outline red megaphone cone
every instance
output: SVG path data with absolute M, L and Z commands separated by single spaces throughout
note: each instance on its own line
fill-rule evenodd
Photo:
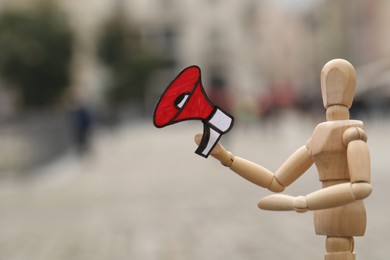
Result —
M 210 154 L 213 148 L 224 133 L 228 132 L 232 128 L 234 120 L 232 116 L 228 114 L 216 106 L 208 99 L 201 82 L 201 77 L 200 68 L 196 66 L 190 66 L 183 70 L 169 85 L 159 100 L 155 109 L 153 119 L 154 125 L 159 128 L 187 120 L 201 120 L 204 124 L 204 131 L 202 140 L 198 148 L 195 152 L 200 155 L 206 157 Z

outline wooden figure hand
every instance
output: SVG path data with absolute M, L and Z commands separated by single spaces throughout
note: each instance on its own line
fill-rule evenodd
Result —
M 232 163 L 234 158 L 233 154 L 229 152 L 219 143 L 218 142 L 211 152 L 211 154 L 210 155 L 220 161 L 222 165 L 227 166 L 225 167 L 230 167 Z M 196 134 L 194 138 L 196 144 L 199 145 L 201 141 L 202 137 L 202 134 Z
M 282 194 L 273 194 L 275 195 L 270 195 L 263 198 L 259 201 L 258 206 L 260 208 L 265 210 L 280 211 L 291 211 L 293 210 L 297 212 L 305 212 L 308 210 L 307 205 L 306 199 L 304 196 L 300 196 L 296 197 Z

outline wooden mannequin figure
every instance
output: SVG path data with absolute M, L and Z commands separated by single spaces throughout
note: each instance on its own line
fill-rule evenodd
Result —
M 349 62 L 341 59 L 335 59 L 327 63 L 323 68 L 321 74 L 321 88 L 327 121 L 317 125 L 309 141 L 290 156 L 275 173 L 257 164 L 233 155 L 219 144 L 213 149 L 211 155 L 233 171 L 251 182 L 274 192 L 280 192 L 297 179 L 315 163 L 322 185 L 321 189 L 307 195 L 297 197 L 280 194 L 269 195 L 260 200 L 258 204 L 260 209 L 280 211 L 294 210 L 298 212 L 314 210 L 314 222 L 316 234 L 326 236 L 326 249 L 325 260 L 355 260 L 354 245 L 354 236 L 363 236 L 366 228 L 366 215 L 363 200 L 371 193 L 370 174 L 370 157 L 368 147 L 366 143 L 367 137 L 361 121 L 349 119 L 349 109 L 352 105 L 356 82 L 355 70 Z M 199 143 L 202 135 L 197 134 L 194 142 Z

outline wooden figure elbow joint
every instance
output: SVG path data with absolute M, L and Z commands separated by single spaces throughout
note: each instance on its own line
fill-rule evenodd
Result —
M 326 121 L 316 126 L 309 141 L 290 156 L 275 173 L 257 164 L 236 156 L 229 152 L 218 143 L 214 148 L 211 155 L 240 176 L 257 185 L 268 189 L 274 192 L 281 192 L 298 178 L 314 164 L 317 169 L 322 188 L 307 195 L 297 197 L 281 194 L 268 195 L 259 201 L 258 206 L 262 209 L 280 211 L 294 210 L 298 212 L 313 210 L 314 214 L 314 223 L 316 234 L 327 236 L 325 260 L 347 259 L 355 259 L 353 236 L 364 236 L 366 225 L 366 214 L 363 199 L 371 194 L 370 174 L 370 157 L 363 122 L 349 119 L 349 109 L 352 105 L 356 82 L 355 70 L 349 62 L 341 59 L 336 59 L 326 63 L 321 72 L 321 90 L 324 106 L 326 110 Z M 195 142 L 199 143 L 202 135 L 195 135 Z

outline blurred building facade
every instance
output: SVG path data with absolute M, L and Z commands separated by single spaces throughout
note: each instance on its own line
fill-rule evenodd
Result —
M 126 13 L 129 20 L 141 33 L 144 42 L 154 46 L 166 55 L 166 67 L 173 73 L 188 65 L 196 64 L 202 67 L 206 79 L 215 71 L 223 75 L 229 84 L 245 91 L 260 89 L 277 81 L 289 81 L 299 89 L 309 85 L 318 84 L 319 72 L 324 63 L 333 58 L 339 57 L 348 59 L 357 67 L 373 62 L 387 59 L 390 55 L 390 36 L 387 32 L 387 26 L 390 21 L 390 4 L 387 0 L 373 1 L 345 1 L 329 0 L 301 1 L 298 5 L 296 1 L 216 0 L 98 0 L 52 0 L 60 5 L 70 15 L 70 21 L 74 28 L 79 42 L 74 61 L 74 85 L 86 96 L 97 99 L 104 85 L 104 74 L 97 63 L 95 52 L 96 48 L 95 41 L 101 25 L 107 18 L 119 11 Z M 13 5 L 33 4 L 43 0 L 2 1 L 2 6 Z M 152 86 L 158 89 L 165 86 Z
M 215 77 L 221 78 L 235 93 L 235 98 L 246 102 L 273 86 L 290 86 L 295 92 L 310 98 L 320 96 L 319 79 L 321 68 L 329 60 L 335 58 L 346 58 L 358 69 L 358 95 L 363 96 L 373 88 L 377 96 L 390 96 L 390 35 L 387 28 L 390 23 L 390 1 L 384 0 L 372 1 L 304 0 L 300 1 L 288 0 L 273 1 L 268 0 L 84 0 L 1 0 L 0 9 L 12 7 L 27 8 L 46 1 L 58 4 L 69 16 L 69 21 L 76 35 L 77 43 L 74 50 L 72 72 L 72 82 L 70 87 L 83 102 L 98 104 L 104 100 L 103 92 L 107 84 L 106 72 L 96 56 L 96 42 L 103 23 L 112 15 L 124 14 L 130 24 L 140 33 L 142 42 L 153 47 L 164 54 L 163 68 L 155 73 L 149 83 L 150 102 L 155 103 L 155 99 L 178 72 L 188 65 L 196 64 L 202 68 L 203 82 L 207 84 Z M 5 105 L 8 101 L 1 97 L 0 115 L 13 108 Z

